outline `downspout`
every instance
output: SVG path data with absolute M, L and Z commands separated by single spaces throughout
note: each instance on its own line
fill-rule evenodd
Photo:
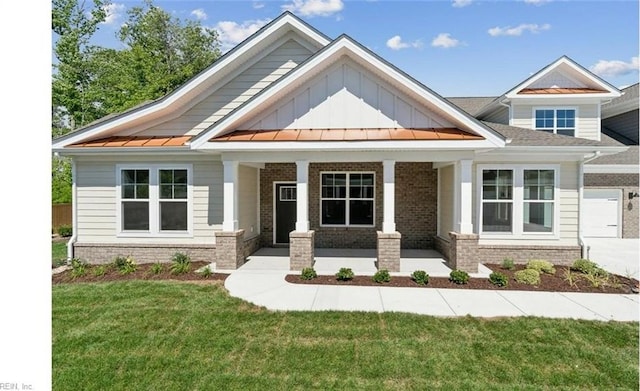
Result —
M 76 179 L 77 177 L 76 172 L 76 168 L 75 159 L 71 157 L 72 188 L 72 235 L 67 244 L 67 257 L 68 261 L 74 258 L 74 250 L 73 246 L 77 239 L 77 194 Z
M 581 256 L 583 259 L 587 259 L 589 255 L 589 251 L 590 247 L 585 245 L 583 234 L 583 209 L 584 177 L 584 164 L 588 163 L 593 160 L 601 156 L 601 151 L 595 151 L 592 155 L 580 162 L 579 169 L 579 176 L 578 180 L 579 188 L 579 198 L 578 202 L 579 212 L 579 221 L 578 234 L 579 244 L 581 248 Z

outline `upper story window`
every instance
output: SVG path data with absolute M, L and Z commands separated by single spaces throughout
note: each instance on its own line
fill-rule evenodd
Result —
M 563 135 L 575 136 L 576 124 L 576 110 L 564 108 L 562 109 L 548 108 L 535 109 L 535 129 Z

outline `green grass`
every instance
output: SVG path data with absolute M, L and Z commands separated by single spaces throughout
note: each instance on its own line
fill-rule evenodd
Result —
M 67 259 L 67 242 L 66 240 L 64 241 L 52 241 L 52 263 L 55 264 Z
M 394 313 L 312 312 L 271 312 L 231 297 L 219 285 L 200 285 L 176 282 L 131 281 L 111 283 L 57 285 L 53 287 L 53 385 L 56 390 L 92 389 L 131 390 L 375 389 L 459 390 L 638 390 L 638 323 L 601 322 L 531 318 L 509 318 L 490 320 L 471 318 L 442 318 Z

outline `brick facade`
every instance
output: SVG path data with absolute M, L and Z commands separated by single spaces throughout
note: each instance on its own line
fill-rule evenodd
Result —
M 547 246 L 525 245 L 478 245 L 477 254 L 482 263 L 500 263 L 506 258 L 510 258 L 519 264 L 524 264 L 533 259 L 543 259 L 557 265 L 570 265 L 577 259 L 581 258 L 581 246 Z
M 178 252 L 188 254 L 192 261 L 216 262 L 216 245 L 195 245 L 185 244 L 181 245 L 169 244 L 133 244 L 81 243 L 74 243 L 74 257 L 78 258 L 93 264 L 107 264 L 113 262 L 114 258 L 120 256 L 131 256 L 139 263 L 152 263 L 159 262 L 166 263 L 170 262 L 174 254 Z
M 315 246 L 314 241 L 314 231 L 302 232 L 294 232 L 296 231 L 290 233 L 290 270 L 300 271 L 305 268 L 312 267 L 315 261 L 314 254 L 314 250 Z
M 402 234 L 401 247 L 408 249 L 430 249 L 434 247 L 434 238 L 437 232 L 437 171 L 433 169 L 432 163 L 417 163 L 397 162 L 395 168 L 396 192 L 395 196 L 396 202 L 395 210 L 396 230 Z
M 469 273 L 477 273 L 479 264 L 481 261 L 478 252 L 478 240 L 479 236 L 476 234 L 462 234 L 454 232 L 449 232 L 450 239 L 449 260 L 448 258 L 449 265 L 452 269 L 465 271 Z
M 379 270 L 385 269 L 391 272 L 400 272 L 400 260 L 401 238 L 401 234 L 397 232 L 391 233 L 384 233 L 378 230 L 377 235 L 377 260 L 376 265 Z
M 237 230 L 239 231 L 227 232 L 216 232 L 216 269 L 230 270 L 234 270 L 241 266 L 245 261 L 244 230 Z
M 639 211 L 640 205 L 640 198 L 628 199 L 629 192 L 640 193 L 639 187 L 640 177 L 636 174 L 601 174 L 589 173 L 584 175 L 584 182 L 585 188 L 592 189 L 618 189 L 622 190 L 623 197 L 621 201 L 622 205 L 622 238 L 636 238 L 640 237 L 640 231 L 639 227 L 640 215 Z

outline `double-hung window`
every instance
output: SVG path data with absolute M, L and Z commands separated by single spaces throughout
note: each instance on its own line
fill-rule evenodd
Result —
M 559 166 L 555 165 L 533 166 L 518 165 L 514 166 L 501 166 L 495 167 L 480 165 L 478 169 L 478 178 L 482 178 L 479 184 L 480 203 L 479 223 L 481 234 L 498 237 L 503 236 L 558 235 L 558 178 Z
M 348 173 L 321 173 L 321 225 L 328 226 L 374 226 L 375 182 L 375 177 L 374 173 L 362 173 L 358 172 Z
M 191 202 L 192 198 L 191 179 L 191 165 L 134 165 L 126 166 L 122 165 L 116 168 L 118 205 L 117 231 L 120 236 L 180 236 L 189 235 L 191 231 Z
M 539 130 L 562 135 L 575 136 L 576 130 L 576 110 L 571 108 L 536 108 L 534 111 L 535 130 Z

